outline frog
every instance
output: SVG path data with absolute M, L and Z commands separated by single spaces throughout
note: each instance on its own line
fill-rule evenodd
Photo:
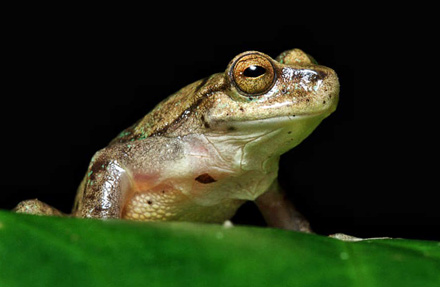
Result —
M 339 81 L 336 72 L 331 68 L 318 64 L 314 58 L 297 47 L 283 52 L 274 59 L 264 53 L 251 50 L 239 54 L 230 61 L 223 73 L 217 73 L 188 85 L 163 100 L 140 120 L 120 133 L 106 146 L 93 155 L 85 175 L 78 188 L 72 213 L 66 214 L 36 199 L 20 202 L 14 210 L 21 213 L 103 219 L 123 219 L 139 221 L 184 221 L 208 223 L 221 223 L 231 219 L 244 202 L 253 201 L 257 206 L 268 226 L 278 228 L 312 233 L 310 224 L 289 199 L 286 192 L 277 181 L 280 156 L 301 143 L 327 117 L 336 110 L 339 97 Z

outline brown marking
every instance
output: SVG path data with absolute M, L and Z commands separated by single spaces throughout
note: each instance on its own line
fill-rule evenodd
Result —
M 205 128 L 209 129 L 210 127 L 209 123 L 207 122 L 204 116 L 204 115 L 201 116 L 201 120 L 203 123 Z
M 192 92 L 192 95 L 199 94 L 202 96 L 196 97 L 195 101 L 178 116 L 171 122 L 166 126 L 162 127 L 162 128 L 152 132 L 150 136 L 155 136 L 159 135 L 166 134 L 168 130 L 173 128 L 193 115 L 196 109 L 201 106 L 203 102 L 208 100 L 209 98 L 208 96 L 218 90 L 223 90 L 226 84 L 224 83 L 219 86 L 212 86 L 208 84 L 210 77 L 206 77 L 208 78 L 203 79 L 201 83 L 197 86 L 195 91 Z M 209 124 L 205 122 L 204 124 L 205 128 L 209 128 Z
M 193 94 L 195 94 L 200 91 L 201 87 L 202 89 L 208 81 L 210 77 L 205 77 L 205 78 L 201 80 L 201 82 L 194 90 Z
M 108 165 L 109 161 L 110 160 L 100 157 L 93 162 L 93 164 L 88 172 L 88 178 L 90 181 L 94 181 L 97 174 L 106 169 Z
M 160 129 L 155 131 L 150 135 L 151 137 L 155 136 L 159 136 L 163 134 L 166 134 L 168 130 L 172 127 L 173 127 L 189 117 L 189 115 L 192 115 L 197 106 L 200 106 L 202 101 L 206 99 L 206 98 L 201 97 L 188 108 L 183 111 L 180 115 L 169 124 L 165 126 Z
M 214 182 L 216 182 L 216 180 L 211 176 L 207 173 L 203 173 L 205 174 L 202 174 L 195 178 L 195 180 L 199 182 L 204 184 L 208 184 Z

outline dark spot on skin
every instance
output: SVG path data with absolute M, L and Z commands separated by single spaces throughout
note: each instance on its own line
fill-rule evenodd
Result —
M 146 202 L 150 205 L 153 203 L 151 202 L 153 201 L 149 200 Z
M 203 173 L 205 174 L 202 174 L 195 178 L 195 180 L 199 182 L 204 184 L 208 184 L 214 182 L 216 182 L 216 180 L 207 173 Z
M 329 74 L 323 71 L 319 70 L 316 72 L 318 73 L 318 77 L 317 78 L 322 80 L 326 78 L 328 75 Z
M 244 110 L 241 106 L 239 110 L 242 112 L 244 112 Z
M 88 201 L 95 201 L 95 197 L 96 198 L 93 194 L 88 193 L 90 194 L 87 194 L 83 195 L 83 201 L 87 202 Z
M 166 193 L 165 192 L 165 190 L 162 190 L 162 194 Z
M 97 216 L 95 217 L 99 217 L 99 216 L 103 213 L 101 212 L 105 210 L 100 206 L 95 206 L 92 211 L 91 214 Z
M 91 181 L 95 180 L 95 176 L 101 171 L 106 169 L 109 161 L 105 159 L 99 158 L 95 160 L 90 170 L 87 174 L 88 175 L 88 179 Z
M 207 123 L 205 118 L 203 114 L 201 117 L 201 121 L 203 122 L 205 128 L 209 129 L 210 127 L 209 123 Z

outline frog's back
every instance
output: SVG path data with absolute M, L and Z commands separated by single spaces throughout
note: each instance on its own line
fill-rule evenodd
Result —
M 208 102 L 206 100 L 208 95 L 224 84 L 224 80 L 221 74 L 216 74 L 212 76 L 195 82 L 183 88 L 162 101 L 149 113 L 133 125 L 120 133 L 110 144 L 122 143 L 132 141 L 145 139 L 145 138 L 158 135 L 170 136 L 174 135 L 182 122 L 187 121 L 189 117 L 197 118 L 198 110 L 203 110 Z M 180 131 L 180 133 L 185 133 L 185 131 Z

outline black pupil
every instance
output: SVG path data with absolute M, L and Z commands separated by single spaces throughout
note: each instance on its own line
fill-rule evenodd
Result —
M 260 66 L 252 65 L 246 69 L 244 70 L 243 75 L 247 77 L 254 77 L 252 78 L 258 77 L 262 75 L 266 72 L 266 69 Z

